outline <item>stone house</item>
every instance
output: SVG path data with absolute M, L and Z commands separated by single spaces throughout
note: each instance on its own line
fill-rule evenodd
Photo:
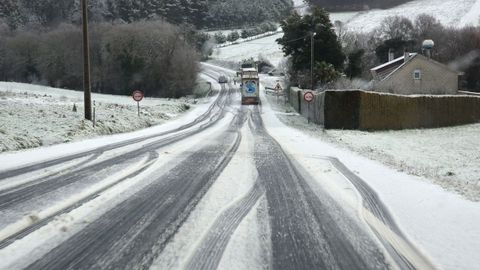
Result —
M 373 86 L 375 91 L 406 95 L 420 94 L 441 95 L 456 95 L 458 92 L 459 73 L 452 70 L 447 66 L 431 59 L 421 54 L 415 53 L 410 53 L 406 52 L 403 56 L 371 69 L 374 84 Z

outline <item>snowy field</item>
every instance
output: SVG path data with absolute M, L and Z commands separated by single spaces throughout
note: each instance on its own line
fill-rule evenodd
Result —
M 305 0 L 292 0 L 293 2 L 293 6 L 296 11 L 301 15 L 305 15 L 309 13 L 309 7 Z
M 257 59 L 260 55 L 269 60 L 274 66 L 278 66 L 279 63 L 284 59 L 284 55 L 281 49 L 281 47 L 276 41 L 276 39 L 283 37 L 283 33 L 279 33 L 271 36 L 243 43 L 215 49 L 211 59 L 238 62 L 243 61 L 241 60 L 252 58 Z
M 148 98 L 141 102 L 141 116 L 138 117 L 136 104 L 130 96 L 116 96 L 100 94 L 93 94 L 92 98 L 96 104 L 96 128 L 91 122 L 83 120 L 83 92 L 59 89 L 26 84 L 0 82 L 0 152 L 16 150 L 67 142 L 78 140 L 95 136 L 127 132 L 159 124 L 176 117 L 189 109 L 193 105 L 186 100 L 172 100 Z M 77 111 L 73 111 L 74 103 Z
M 404 16 L 413 20 L 419 15 L 423 13 L 431 15 L 435 17 L 443 24 L 447 26 L 457 27 L 461 27 L 469 25 L 480 25 L 480 0 L 444 0 L 440 1 L 434 0 L 415 0 L 387 10 L 374 10 L 359 12 L 348 12 L 332 13 L 331 16 L 332 23 L 337 20 L 343 22 L 349 30 L 360 32 L 368 32 L 373 30 L 381 24 L 382 20 L 390 16 Z

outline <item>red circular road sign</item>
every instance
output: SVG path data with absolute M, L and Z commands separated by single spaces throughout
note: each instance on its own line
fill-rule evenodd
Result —
M 304 100 L 307 102 L 312 102 L 314 99 L 314 94 L 311 92 L 305 92 L 304 95 Z
M 144 96 L 144 92 L 140 90 L 137 90 L 132 93 L 132 95 L 133 99 L 137 102 L 139 102 L 143 100 Z

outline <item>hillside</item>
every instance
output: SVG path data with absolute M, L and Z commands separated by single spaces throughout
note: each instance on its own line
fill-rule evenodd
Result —
M 373 10 L 358 12 L 335 12 L 331 13 L 331 21 L 342 21 L 348 29 L 359 32 L 368 32 L 379 26 L 382 20 L 390 16 L 404 16 L 413 20 L 420 14 L 425 13 L 433 16 L 439 20 L 444 26 L 461 27 L 469 25 L 478 25 L 480 21 L 480 0 L 446 0 L 442 1 L 432 0 L 417 0 L 403 4 L 399 6 L 384 10 Z
M 202 0 L 194 1 L 172 0 L 90 0 L 90 19 L 94 21 L 123 22 L 131 22 L 145 20 L 165 20 L 174 24 L 189 24 L 201 28 L 239 26 L 250 25 L 258 22 L 279 20 L 291 10 L 292 4 L 291 0 L 265 0 L 261 1 L 249 0 L 240 1 L 232 0 Z M 31 1 L 27 0 L 3 0 L 0 9 L 0 25 L 2 20 L 13 28 L 29 25 L 53 26 L 63 22 L 80 23 L 80 1 L 58 0 L 60 1 L 42 0 Z
M 310 4 L 318 6 L 324 8 L 329 11 L 356 11 L 377 8 L 389 8 L 401 4 L 403 4 L 413 0 L 307 0 Z

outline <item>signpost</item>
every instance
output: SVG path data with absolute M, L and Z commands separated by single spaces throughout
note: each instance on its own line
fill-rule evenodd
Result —
M 280 84 L 281 83 L 277 83 L 275 87 L 276 94 L 277 98 L 277 103 L 279 103 L 279 97 L 281 94 L 282 88 Z
M 314 100 L 314 96 L 313 92 L 309 91 L 306 91 L 304 94 L 304 99 L 307 103 L 308 104 L 307 115 L 307 120 L 309 124 L 310 122 L 310 103 Z
M 138 114 L 139 117 L 140 115 L 140 101 L 142 101 L 144 97 L 144 92 L 140 90 L 137 90 L 132 93 L 132 95 L 133 99 L 137 102 Z

